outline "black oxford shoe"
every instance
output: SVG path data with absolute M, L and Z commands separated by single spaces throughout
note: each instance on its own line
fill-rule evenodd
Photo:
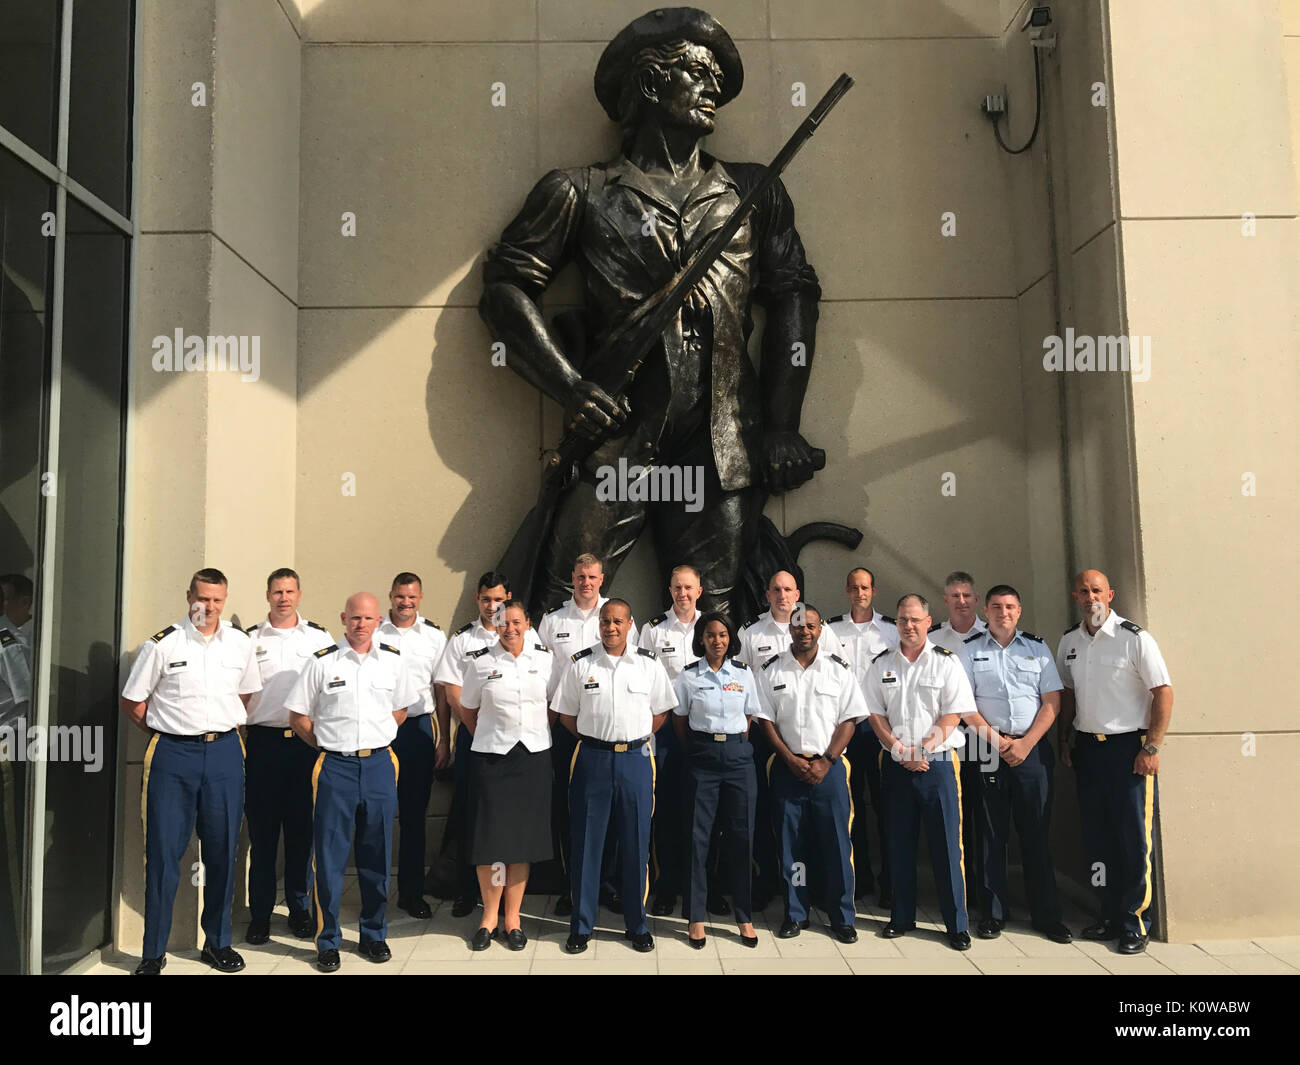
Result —
M 453 918 L 462 918 L 470 914 L 476 908 L 477 904 L 476 900 L 469 896 L 458 896 L 453 903 L 451 914 Z
M 1103 920 L 1095 924 L 1085 927 L 1080 934 L 1085 940 L 1098 941 L 1105 941 L 1120 938 L 1121 928 L 1113 922 Z
M 630 932 L 624 932 L 625 938 L 631 941 L 634 948 L 637 952 L 645 953 L 654 950 L 654 942 L 652 934 L 648 932 L 639 933 L 635 934 Z
M 399 908 L 414 918 L 423 920 L 431 918 L 433 912 L 427 901 L 422 897 L 399 900 Z
M 880 934 L 882 938 L 889 939 L 901 938 L 916 928 L 915 923 L 907 926 L 898 925 L 890 920 L 882 929 Z
M 1032 924 L 1032 928 L 1053 942 L 1067 944 L 1073 942 L 1073 935 L 1071 931 L 1063 922 L 1045 922 Z
M 995 939 L 1000 937 L 1003 927 L 1003 922 L 992 918 L 987 918 L 980 921 L 977 927 L 976 933 L 979 938 L 989 940 Z
M 306 911 L 291 911 L 288 918 L 288 926 L 291 934 L 300 939 L 307 939 L 314 938 L 315 932 L 315 922 L 311 914 Z
M 855 928 L 850 925 L 832 926 L 833 935 L 841 942 L 847 944 L 857 943 L 858 938 L 858 934 Z
M 790 939 L 799 936 L 802 930 L 810 927 L 810 922 L 806 920 L 798 922 L 788 918 L 783 921 L 777 932 L 777 938 Z
M 143 958 L 134 971 L 133 975 L 159 975 L 166 964 L 166 956 L 162 955 L 154 958 Z
M 341 964 L 339 953 L 335 948 L 328 950 L 323 950 L 318 953 L 317 964 L 317 968 L 322 972 L 334 972 L 338 970 Z
M 245 937 L 246 942 L 253 945 L 261 945 L 267 943 L 270 938 L 270 926 L 269 921 L 261 921 L 255 920 L 250 922 Z
M 558 916 L 570 916 L 573 911 L 573 905 L 571 896 L 567 891 L 557 898 L 555 906 L 555 914 Z
M 245 966 L 244 959 L 230 947 L 212 948 L 205 945 L 200 956 L 200 960 L 205 962 L 221 973 L 233 973 L 242 970 Z
M 585 952 L 588 948 L 588 944 L 591 937 L 589 934 L 571 934 L 567 940 L 564 948 L 567 953 L 576 955 Z
M 651 911 L 652 915 L 657 916 L 667 916 L 671 915 L 676 905 L 676 900 L 674 896 L 668 895 L 656 896 Z
M 1147 946 L 1147 937 L 1131 931 L 1124 931 L 1121 936 L 1118 947 L 1119 954 L 1132 955 L 1143 953 Z
M 957 932 L 949 932 L 947 935 L 948 942 L 952 949 L 959 951 L 966 951 L 971 949 L 972 943 L 969 933 L 965 931 L 959 931 Z
M 383 963 L 391 960 L 392 954 L 385 940 L 374 940 L 360 945 L 359 952 L 363 957 L 374 963 Z
M 473 935 L 470 941 L 470 948 L 474 951 L 482 951 L 488 949 L 492 940 L 497 937 L 496 929 L 490 929 L 480 926 Z
M 526 935 L 521 928 L 517 928 L 511 930 L 506 933 L 506 944 L 509 950 L 514 951 L 522 951 L 526 946 L 528 941 Z

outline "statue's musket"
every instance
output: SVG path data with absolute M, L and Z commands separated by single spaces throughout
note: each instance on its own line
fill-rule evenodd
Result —
M 615 364 L 616 373 L 602 374 L 598 384 L 618 402 L 625 398 L 640 368 L 693 289 L 720 256 L 761 197 L 766 194 L 805 143 L 814 134 L 832 108 L 855 83 L 849 75 L 841 74 L 774 158 L 755 185 L 704 245 L 670 281 L 646 300 L 611 333 L 586 363 L 592 366 Z M 552 522 L 555 507 L 563 490 L 575 479 L 577 464 L 599 446 L 600 441 L 570 429 L 554 450 L 545 453 L 541 489 L 537 503 L 523 523 L 497 569 L 511 577 L 514 596 L 528 603 L 531 598 L 537 559 Z M 824 466 L 824 452 L 814 448 L 814 466 Z

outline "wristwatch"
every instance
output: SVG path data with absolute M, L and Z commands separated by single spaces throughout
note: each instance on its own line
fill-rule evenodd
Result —
M 1142 750 L 1150 755 L 1154 755 L 1158 753 L 1159 747 L 1148 742 L 1142 745 Z

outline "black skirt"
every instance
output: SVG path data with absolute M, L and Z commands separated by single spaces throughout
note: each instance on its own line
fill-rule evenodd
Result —
M 476 753 L 472 760 L 469 801 L 469 858 L 472 865 L 532 863 L 550 860 L 553 856 L 550 817 L 551 813 L 552 767 L 549 749 L 533 754 L 520 742 L 506 754 Z

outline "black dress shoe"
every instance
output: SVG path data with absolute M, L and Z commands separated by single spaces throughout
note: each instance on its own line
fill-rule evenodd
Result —
M 432 911 L 427 901 L 422 896 L 398 901 L 398 907 L 412 917 L 418 919 L 428 919 L 432 917 Z
M 1104 920 L 1086 927 L 1080 933 L 1085 940 L 1098 941 L 1105 941 L 1119 938 L 1122 930 L 1118 925 L 1112 922 Z
M 244 959 L 230 947 L 212 948 L 205 945 L 200 956 L 200 960 L 205 962 L 220 972 L 227 973 L 233 973 L 242 970 L 245 966 Z
M 473 912 L 477 905 L 477 900 L 470 896 L 458 896 L 453 903 L 451 914 L 453 918 L 462 918 Z
M 1148 938 L 1131 931 L 1124 931 L 1121 936 L 1118 947 L 1119 953 L 1127 955 L 1139 954 L 1146 950 Z
M 306 911 L 291 911 L 288 920 L 289 931 L 297 938 L 302 939 L 314 938 L 315 932 L 315 921 L 310 913 Z
M 1073 935 L 1071 931 L 1063 922 L 1053 922 L 1033 923 L 1031 927 L 1053 942 L 1064 944 L 1072 943 Z
M 143 958 L 134 971 L 133 975 L 159 975 L 166 964 L 166 956 L 162 955 L 154 958 Z
M 520 927 L 506 932 L 506 944 L 509 950 L 514 951 L 520 951 L 524 949 L 528 941 L 526 935 Z
M 490 929 L 480 926 L 474 933 L 470 941 L 470 948 L 474 951 L 482 951 L 488 949 L 493 939 L 497 938 L 497 933 L 496 929 Z
M 384 940 L 375 940 L 360 944 L 359 952 L 362 956 L 375 963 L 383 963 L 391 960 L 392 954 L 390 949 Z
M 261 945 L 267 943 L 270 938 L 270 922 L 255 920 L 250 922 L 245 937 L 246 942 L 253 945 Z
M 573 911 L 573 905 L 570 893 L 566 892 L 557 898 L 555 906 L 555 914 L 558 916 L 570 916 Z
M 696 939 L 688 936 L 688 942 L 693 949 L 699 950 L 704 948 L 707 942 L 707 936 Z
M 992 918 L 987 918 L 980 921 L 977 927 L 977 934 L 979 938 L 989 940 L 1000 937 L 1003 927 L 1003 922 Z
M 855 928 L 850 925 L 839 925 L 837 926 L 832 926 L 832 933 L 841 943 L 850 944 L 857 942 L 858 938 L 858 934 Z
M 739 937 L 742 944 L 743 945 L 750 948 L 757 948 L 759 940 L 758 935 L 750 936 L 746 936 L 740 933 Z
M 623 905 L 621 894 L 615 891 L 606 890 L 602 890 L 600 894 L 600 903 L 607 909 L 613 912 L 621 914 L 623 910 Z
M 585 952 L 587 949 L 590 938 L 590 934 L 571 934 L 567 940 L 564 948 L 567 953 L 576 955 Z
M 625 930 L 624 937 L 632 942 L 634 949 L 638 952 L 645 953 L 654 950 L 654 942 L 652 934 L 648 932 L 634 934 Z
M 910 932 L 915 930 L 917 925 L 913 924 L 906 926 L 898 925 L 890 920 L 882 929 L 880 934 L 882 938 L 889 939 L 901 938 Z
M 655 916 L 670 916 L 677 905 L 675 896 L 669 895 L 655 896 L 651 912 Z
M 725 916 L 732 913 L 732 909 L 731 905 L 723 895 L 717 893 L 708 895 L 706 903 L 706 909 L 709 914 L 721 916 Z
M 338 970 L 341 964 L 338 950 L 334 949 L 324 950 L 318 952 L 317 967 L 321 972 L 333 972 Z
M 946 935 L 951 948 L 958 951 L 965 951 L 971 949 L 972 944 L 970 934 L 964 930 L 957 932 L 950 932 Z
M 803 929 L 810 927 L 810 922 L 807 920 L 797 922 L 786 917 L 777 932 L 777 938 L 788 939 L 797 937 Z

